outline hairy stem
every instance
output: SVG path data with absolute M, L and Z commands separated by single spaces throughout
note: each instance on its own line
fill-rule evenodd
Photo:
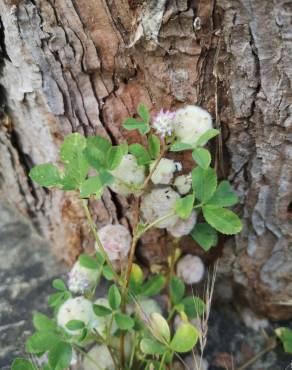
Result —
M 167 214 L 157 219 L 151 223 L 146 226 L 143 230 L 143 231 L 139 233 L 139 238 L 146 232 L 153 227 L 157 225 L 163 221 L 175 215 L 175 213 L 176 212 L 172 211 Z
M 160 363 L 159 370 L 162 370 L 163 368 L 163 366 L 165 361 L 166 355 L 166 351 L 163 355 Z
M 87 200 L 84 199 L 82 203 L 87 219 L 93 235 L 100 251 L 102 254 L 106 262 L 114 276 L 115 279 L 118 283 L 119 278 L 102 244 L 98 235 L 96 227 L 89 210 Z
M 159 163 L 166 151 L 166 147 L 164 142 L 162 139 L 161 144 L 162 142 L 162 148 L 161 152 L 159 156 L 155 162 L 154 165 L 150 171 L 141 188 L 143 191 L 146 188 L 151 178 Z

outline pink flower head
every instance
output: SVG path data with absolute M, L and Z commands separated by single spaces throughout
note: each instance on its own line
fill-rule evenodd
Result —
M 152 125 L 153 127 L 161 137 L 169 136 L 172 134 L 173 126 L 173 120 L 175 119 L 176 113 L 174 112 L 166 111 L 164 112 L 162 108 L 159 113 L 155 116 L 154 116 Z

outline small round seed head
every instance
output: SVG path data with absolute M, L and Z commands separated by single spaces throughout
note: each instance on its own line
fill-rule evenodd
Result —
M 191 189 L 192 183 L 192 178 L 191 173 L 186 175 L 177 176 L 174 182 L 174 185 L 179 193 L 182 195 L 188 194 Z
M 58 311 L 57 318 L 57 324 L 61 327 L 67 332 L 72 335 L 80 335 L 82 330 L 71 330 L 66 327 L 67 323 L 72 320 L 76 320 L 84 322 L 86 327 L 92 319 L 94 315 L 92 306 L 92 302 L 85 298 L 80 296 L 81 297 L 71 298 L 64 302 L 60 307 Z
M 118 167 L 110 172 L 115 178 L 114 183 L 110 186 L 113 191 L 121 195 L 126 196 L 134 192 L 130 187 L 137 187 L 143 184 L 145 177 L 145 166 L 138 166 L 137 159 L 132 154 L 128 154 L 123 157 L 121 162 Z
M 162 158 L 159 162 L 156 168 L 151 177 L 151 181 L 155 184 L 161 184 L 166 185 L 170 183 L 172 181 L 173 175 L 176 170 L 176 165 L 174 161 L 170 159 L 164 158 Z M 153 169 L 154 163 L 150 165 L 150 171 Z
M 197 106 L 193 105 L 194 106 L 190 105 L 178 110 L 173 123 L 173 127 L 174 133 L 179 142 L 195 145 L 199 137 L 204 133 L 212 128 L 212 118 L 210 114 L 205 110 Z
M 204 276 L 205 268 L 204 264 L 200 257 L 191 255 L 192 254 L 187 254 L 180 259 L 177 264 L 177 275 L 187 284 L 195 284 L 200 282 Z
M 85 356 L 83 362 L 83 369 L 86 370 L 115 370 L 115 365 L 108 348 L 106 345 L 102 344 L 103 345 L 96 345 L 88 352 L 88 356 Z M 96 363 L 93 361 L 90 359 L 96 359 Z
M 149 193 L 142 197 L 141 206 L 141 212 L 143 217 L 145 221 L 149 223 L 153 222 L 159 218 L 165 216 L 173 210 L 177 199 L 179 198 L 179 194 L 170 187 L 163 188 L 158 188 L 154 189 Z M 178 215 L 173 215 L 156 225 L 157 228 L 165 228 L 170 227 L 175 224 L 178 220 Z
M 181 219 L 181 218 L 172 226 L 166 229 L 170 232 L 171 235 L 177 238 L 187 235 L 191 232 L 196 223 L 197 217 L 197 215 L 195 211 L 192 211 L 192 212 L 189 218 L 185 220 Z
M 83 293 L 88 292 L 93 288 L 94 288 L 96 282 L 99 274 L 98 270 L 89 269 L 85 267 L 81 266 L 79 261 L 76 261 L 74 265 L 69 273 L 68 278 L 68 287 L 71 292 L 77 294 L 75 293 L 85 294 Z
M 98 231 L 98 235 L 103 246 L 108 255 L 109 259 L 112 261 L 123 260 L 128 254 L 130 249 L 132 238 L 130 233 L 127 228 L 123 226 L 118 224 L 119 225 L 107 225 L 103 227 Z M 98 252 L 99 248 L 96 243 L 95 248 Z

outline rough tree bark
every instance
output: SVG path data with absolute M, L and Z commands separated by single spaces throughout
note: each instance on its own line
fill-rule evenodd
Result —
M 289 0 L 221 0 L 217 1 L 151 0 L 0 0 L 2 61 L 1 68 L 2 123 L 0 132 L 1 194 L 35 221 L 42 233 L 53 242 L 56 253 L 67 261 L 72 261 L 81 250 L 91 243 L 86 237 L 86 227 L 81 207 L 72 195 L 46 191 L 35 186 L 26 175 L 33 164 L 57 160 L 58 147 L 64 136 L 75 130 L 87 135 L 98 134 L 110 137 L 114 142 L 122 139 L 125 133 L 121 127 L 122 119 L 133 114 L 138 103 L 142 102 L 151 107 L 153 113 L 162 107 L 172 109 L 188 103 L 201 105 L 213 113 L 215 123 L 223 132 L 214 149 L 218 173 L 230 177 L 241 199 L 240 209 L 244 222 L 244 231 L 234 240 L 223 241 L 221 271 L 238 289 L 254 309 L 276 319 L 292 316 L 292 239 L 291 234 L 292 200 L 291 179 L 292 175 L 291 122 L 292 33 L 291 29 L 292 5 Z M 127 200 L 106 192 L 101 201 L 92 204 L 98 223 L 116 222 L 131 223 L 130 208 Z M 151 262 L 160 262 L 165 258 L 164 235 L 158 231 L 148 236 L 140 250 L 142 256 L 152 258 Z M 187 238 L 183 245 L 191 244 Z

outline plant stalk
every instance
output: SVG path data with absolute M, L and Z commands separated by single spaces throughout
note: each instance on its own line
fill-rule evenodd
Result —
M 94 223 L 88 207 L 88 201 L 85 199 L 83 199 L 83 202 L 82 202 L 85 213 L 91 230 L 97 244 L 106 262 L 114 276 L 115 279 L 118 283 L 119 279 L 119 278 L 107 254 L 101 242 L 96 229 L 95 223 Z

